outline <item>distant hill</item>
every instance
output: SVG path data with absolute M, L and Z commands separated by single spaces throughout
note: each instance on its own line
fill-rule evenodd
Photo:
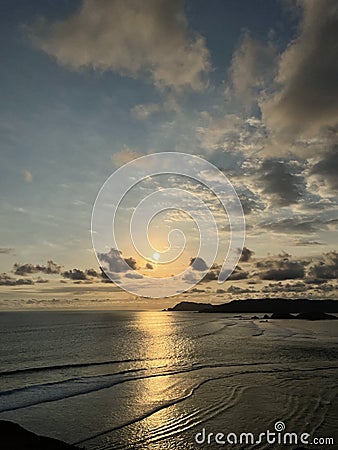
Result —
M 320 300 L 298 299 L 272 298 L 259 298 L 261 299 L 239 300 L 235 300 L 228 303 L 217 305 L 184 301 L 179 303 L 172 308 L 168 308 L 168 311 L 195 311 L 209 313 L 317 313 L 338 313 L 338 300 Z
M 200 311 L 203 309 L 207 308 L 211 308 L 214 306 L 211 304 L 200 303 L 194 302 L 182 301 L 176 305 L 172 308 L 169 308 L 165 310 L 168 311 Z

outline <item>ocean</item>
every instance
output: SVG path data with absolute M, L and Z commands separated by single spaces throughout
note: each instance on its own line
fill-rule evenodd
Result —
M 313 448 L 338 448 L 337 424 L 338 420 L 337 382 L 338 330 L 336 321 L 271 320 L 264 322 L 246 315 L 237 318 L 232 315 L 172 312 L 90 311 L 24 311 L 0 313 L 0 341 L 1 371 L 0 419 L 13 420 L 31 431 L 79 445 L 87 449 L 136 449 L 149 450 L 238 448 L 255 449 L 308 447 L 299 438 L 307 433 L 309 443 L 317 439 L 335 439 Z M 297 435 L 291 446 L 284 446 L 284 434 L 293 432 Z M 266 442 L 268 430 L 275 443 Z

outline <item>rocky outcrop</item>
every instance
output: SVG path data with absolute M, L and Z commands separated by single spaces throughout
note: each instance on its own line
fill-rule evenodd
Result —
M 0 420 L 0 448 L 6 450 L 78 450 L 81 448 L 73 446 L 52 438 L 41 436 L 29 431 L 17 424 L 10 421 Z

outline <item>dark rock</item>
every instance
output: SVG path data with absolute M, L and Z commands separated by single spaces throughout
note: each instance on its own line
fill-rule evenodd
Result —
M 268 319 L 271 317 L 267 314 L 266 313 L 263 317 L 263 319 Z
M 1 448 L 5 450 L 75 450 L 79 448 L 55 439 L 41 436 L 27 430 L 15 423 L 10 421 L 0 420 Z
M 270 319 L 294 319 L 295 317 L 296 316 L 289 314 L 291 313 L 281 312 L 276 312 L 271 315 Z
M 253 320 L 257 320 L 260 318 L 257 316 L 252 316 L 251 319 Z
M 337 320 L 337 317 L 333 315 L 327 314 L 323 312 L 303 312 L 305 313 L 301 313 L 294 317 L 297 319 L 314 321 L 317 320 Z

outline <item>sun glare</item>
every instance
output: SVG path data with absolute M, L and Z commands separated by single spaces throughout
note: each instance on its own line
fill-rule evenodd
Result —
M 160 254 L 156 252 L 153 254 L 153 256 L 154 260 L 158 261 L 160 257 Z

